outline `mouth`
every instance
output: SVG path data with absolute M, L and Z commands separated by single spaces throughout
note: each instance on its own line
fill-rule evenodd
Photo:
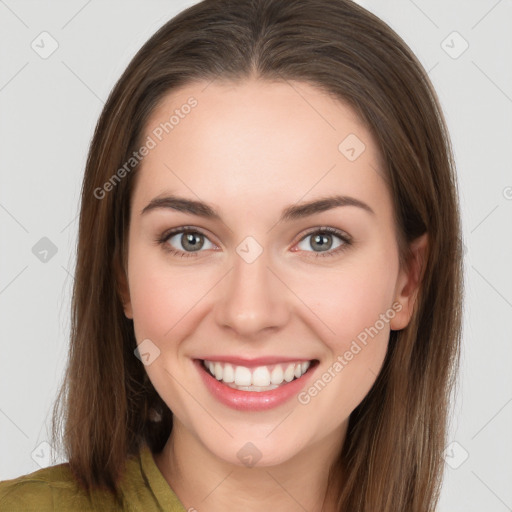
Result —
M 304 387 L 319 363 L 317 359 L 306 360 L 300 359 L 263 364 L 253 361 L 233 361 L 202 359 L 195 359 L 194 363 L 198 369 L 205 384 L 212 395 L 220 402 L 233 408 L 241 410 L 262 410 L 275 407 L 285 402 L 298 393 Z
M 213 377 L 234 389 L 259 392 L 268 391 L 279 387 L 284 384 L 300 378 L 307 372 L 311 364 L 315 360 L 300 361 L 258 366 L 252 368 L 240 365 L 235 365 L 225 362 L 202 360 L 203 365 Z

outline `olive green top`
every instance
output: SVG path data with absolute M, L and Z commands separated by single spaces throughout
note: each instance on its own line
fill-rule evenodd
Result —
M 51 466 L 13 479 L 0 481 L 0 511 L 5 512 L 116 512 L 124 511 L 135 512 L 187 512 L 161 473 L 148 446 L 144 444 L 138 456 L 128 458 L 125 472 L 122 477 L 120 485 L 120 493 L 122 497 L 122 506 L 116 505 L 112 495 L 107 491 L 101 490 L 88 493 L 77 485 L 67 463 Z

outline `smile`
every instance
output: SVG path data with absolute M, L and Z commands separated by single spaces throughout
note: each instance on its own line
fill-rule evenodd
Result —
M 253 368 L 249 368 L 245 366 L 234 365 L 226 362 L 216 362 L 204 360 L 203 363 L 213 377 L 234 389 L 259 392 L 271 390 L 277 388 L 285 382 L 290 382 L 301 377 L 305 374 L 310 366 L 311 361 L 286 363 L 261 366 Z
M 207 390 L 218 402 L 234 409 L 246 411 L 259 411 L 271 409 L 285 403 L 298 394 L 312 377 L 319 363 L 318 359 L 280 361 L 273 359 L 245 361 L 240 359 L 223 357 L 217 360 L 207 359 L 194 359 L 193 361 Z

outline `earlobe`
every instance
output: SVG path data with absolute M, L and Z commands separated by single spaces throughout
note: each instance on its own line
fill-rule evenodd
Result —
M 116 265 L 117 289 L 117 294 L 123 306 L 125 316 L 129 319 L 133 319 L 133 315 L 128 285 L 126 275 L 123 269 Z
M 392 330 L 400 330 L 405 328 L 409 323 L 413 313 L 415 304 L 423 278 L 428 256 L 428 235 L 425 233 L 410 243 L 410 258 L 407 263 L 407 267 L 400 270 L 395 291 L 395 302 L 401 303 L 401 309 L 390 322 L 390 326 Z
M 130 301 L 123 303 L 124 312 L 127 319 L 133 319 L 133 315 Z
M 124 280 L 123 281 L 120 285 L 121 289 L 121 295 L 122 299 L 121 300 L 126 318 L 131 319 L 133 319 L 133 315 L 130 297 L 128 288 Z

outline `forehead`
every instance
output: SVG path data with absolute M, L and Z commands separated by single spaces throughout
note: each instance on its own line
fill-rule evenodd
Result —
M 378 150 L 371 133 L 349 105 L 330 96 L 312 85 L 301 82 L 274 82 L 251 80 L 235 83 L 214 81 L 186 85 L 166 95 L 155 109 L 147 122 L 142 141 L 152 140 L 153 147 L 141 162 L 135 200 L 145 201 L 165 191 L 181 192 L 189 196 L 204 197 L 219 205 L 241 197 L 256 204 L 271 201 L 289 203 L 335 192 L 358 195 L 367 199 L 385 192 Z

